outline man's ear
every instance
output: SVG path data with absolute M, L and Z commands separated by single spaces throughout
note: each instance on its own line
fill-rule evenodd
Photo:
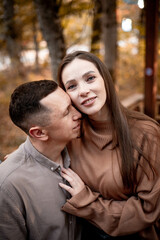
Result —
M 42 128 L 38 126 L 33 126 L 35 127 L 31 127 L 29 131 L 30 136 L 35 139 L 40 139 L 38 140 L 44 141 L 48 140 L 48 135 L 46 131 Z

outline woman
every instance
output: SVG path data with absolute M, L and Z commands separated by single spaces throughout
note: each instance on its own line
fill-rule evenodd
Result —
M 63 176 L 70 182 L 71 187 L 61 184 L 60 186 L 70 192 L 72 196 L 65 204 L 62 209 L 67 212 L 83 218 L 87 220 L 99 229 L 103 230 L 102 235 L 102 239 L 106 239 L 108 235 L 115 236 L 126 236 L 126 239 L 155 239 L 160 239 L 160 229 L 159 225 L 160 211 L 160 129 L 157 122 L 143 114 L 124 108 L 117 97 L 113 83 L 106 66 L 94 55 L 90 53 L 82 51 L 78 51 L 64 57 L 60 66 L 58 76 L 60 86 L 68 93 L 71 98 L 73 103 L 83 114 L 81 137 L 68 144 L 68 148 L 71 159 L 71 169 L 63 169 Z

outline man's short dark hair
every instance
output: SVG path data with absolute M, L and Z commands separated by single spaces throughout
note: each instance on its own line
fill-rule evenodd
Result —
M 38 80 L 40 81 L 35 81 L 29 82 L 22 84 L 15 89 L 11 96 L 11 99 L 9 107 L 9 113 L 10 117 L 14 124 L 20 128 L 29 135 L 29 129 L 31 126 L 31 124 L 38 124 L 44 127 L 48 120 L 49 122 L 49 117 L 47 113 L 49 110 L 48 108 L 43 106 L 40 102 L 40 100 L 56 90 L 58 88 L 58 84 L 52 80 Z

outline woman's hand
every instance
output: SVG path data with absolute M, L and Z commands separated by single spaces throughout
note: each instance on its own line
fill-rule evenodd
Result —
M 3 161 L 7 159 L 8 158 L 10 154 L 8 154 L 4 156 Z
M 85 185 L 79 176 L 73 171 L 69 168 L 68 169 L 62 168 L 62 174 L 61 172 L 62 177 L 66 179 L 70 184 L 72 186 L 65 185 L 67 184 L 59 183 L 60 187 L 61 187 L 67 191 L 73 196 L 79 193 L 85 186 Z

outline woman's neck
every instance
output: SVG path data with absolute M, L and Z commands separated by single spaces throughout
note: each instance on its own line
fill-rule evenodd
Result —
M 106 105 L 104 105 L 102 109 L 96 113 L 92 115 L 88 115 L 89 119 L 96 121 L 107 121 L 111 119 L 109 110 L 108 109 Z

